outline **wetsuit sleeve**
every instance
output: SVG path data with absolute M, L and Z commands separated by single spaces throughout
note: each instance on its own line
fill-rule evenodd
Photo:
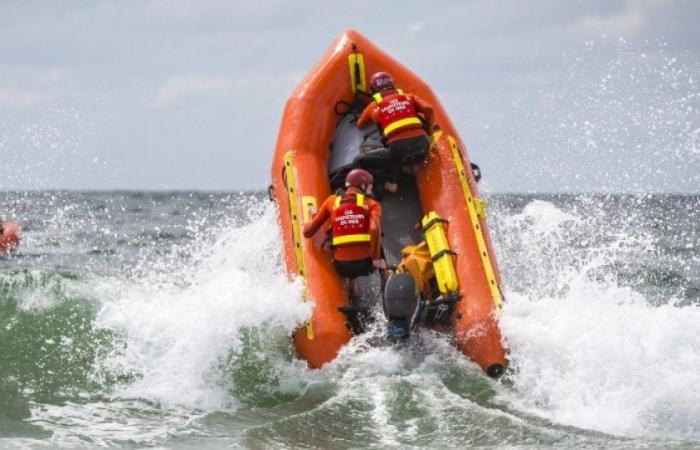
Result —
M 370 103 L 363 111 L 357 122 L 357 128 L 361 129 L 367 126 L 371 122 L 376 121 L 375 115 L 376 103 Z
M 335 197 L 331 196 L 325 200 L 318 212 L 310 221 L 304 224 L 303 231 L 303 235 L 307 238 L 311 238 L 316 233 L 326 220 L 330 219 L 334 198 Z
M 420 97 L 414 94 L 411 95 L 417 111 L 421 113 L 426 119 L 428 128 L 432 133 L 432 129 L 434 122 L 434 110 L 431 104 L 427 102 Z
M 371 243 L 372 259 L 377 260 L 381 258 L 381 250 L 382 246 L 381 237 L 381 224 L 382 206 L 377 202 L 373 200 L 369 203 L 370 211 L 370 226 L 369 230 L 371 238 Z

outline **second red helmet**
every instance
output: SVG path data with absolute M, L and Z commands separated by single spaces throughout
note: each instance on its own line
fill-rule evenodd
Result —
M 361 187 L 364 185 L 368 185 L 373 184 L 373 176 L 367 171 L 363 169 L 352 169 L 346 176 L 345 181 L 346 187 L 352 186 Z
M 394 89 L 394 81 L 393 77 L 389 74 L 385 72 L 377 72 L 372 75 L 370 82 L 370 87 L 373 92 L 378 92 L 384 89 Z

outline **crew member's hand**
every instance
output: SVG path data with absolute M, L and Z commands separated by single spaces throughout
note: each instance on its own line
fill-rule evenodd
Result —
M 316 205 L 312 204 L 311 203 L 308 207 L 308 210 L 309 218 L 312 218 L 318 214 L 318 209 Z
M 374 267 L 378 269 L 386 270 L 386 261 L 383 259 L 379 259 L 377 260 L 373 260 L 372 262 Z

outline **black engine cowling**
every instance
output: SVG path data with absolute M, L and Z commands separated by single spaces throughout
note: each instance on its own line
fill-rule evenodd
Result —
M 389 324 L 388 332 L 391 337 L 402 338 L 409 336 L 411 319 L 417 305 L 418 299 L 413 278 L 409 275 L 405 274 L 392 274 L 387 281 L 384 289 L 383 306 L 384 312 Z

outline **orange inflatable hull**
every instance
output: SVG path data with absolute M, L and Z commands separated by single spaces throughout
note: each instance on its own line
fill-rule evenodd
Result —
M 3 224 L 3 232 L 0 236 L 0 253 L 3 253 L 15 251 L 19 246 L 21 230 L 19 223 L 15 222 L 11 222 Z
M 332 110 L 339 100 L 352 101 L 356 90 L 367 91 L 367 81 L 375 71 L 385 71 L 393 74 L 397 85 L 405 91 L 417 94 L 433 105 L 440 131 L 433 133 L 428 161 L 417 169 L 415 176 L 423 212 L 434 211 L 450 222 L 447 231 L 452 250 L 456 252 L 455 264 L 462 301 L 458 303 L 451 317 L 451 327 L 457 347 L 467 356 L 492 375 L 506 366 L 506 355 L 497 321 L 501 305 L 500 276 L 488 234 L 484 211 L 471 170 L 467 152 L 448 116 L 430 87 L 417 76 L 354 30 L 347 30 L 339 36 L 324 56 L 298 86 L 286 103 L 273 161 L 271 194 L 277 202 L 286 264 L 289 275 L 303 277 L 306 298 L 314 304 L 313 312 L 306 326 L 296 331 L 294 339 L 299 355 L 313 367 L 319 367 L 335 358 L 339 351 L 352 337 L 346 318 L 337 308 L 349 305 L 347 293 L 328 256 L 312 239 L 304 239 L 300 233 L 311 203 L 321 203 L 331 192 L 328 176 L 329 145 L 338 119 Z

